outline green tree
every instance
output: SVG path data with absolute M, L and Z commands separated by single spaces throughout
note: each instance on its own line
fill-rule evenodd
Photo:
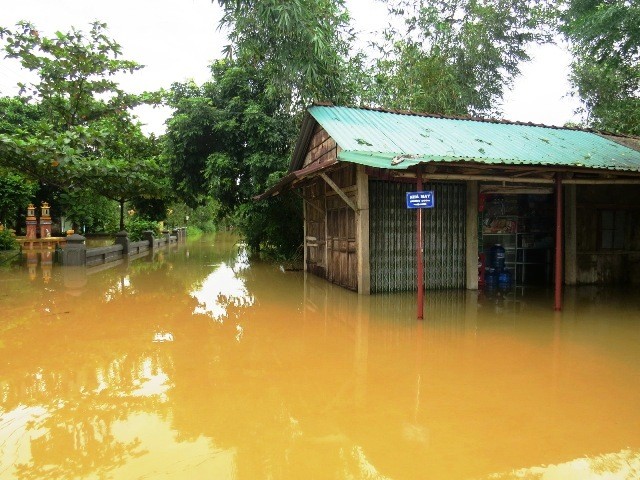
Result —
M 0 224 L 16 228 L 17 225 L 15 221 L 19 213 L 24 210 L 33 197 L 37 188 L 37 184 L 31 181 L 19 172 L 0 167 Z M 0 134 L 11 135 L 19 130 L 26 131 L 33 131 L 41 116 L 41 112 L 38 107 L 30 104 L 20 98 L 1 97 L 0 102 L 0 110 L 3 114 L 0 118 Z
M 588 123 L 594 127 L 621 133 L 640 135 L 640 6 L 637 2 L 625 0 L 568 0 L 560 14 L 562 32 L 571 41 L 573 57 L 571 80 L 574 88 L 584 105 Z
M 266 246 L 291 252 L 299 238 L 299 233 L 285 239 L 286 233 L 273 215 L 285 214 L 298 227 L 299 208 L 280 199 L 268 205 L 257 206 L 252 198 L 266 189 L 286 172 L 291 144 L 296 135 L 294 116 L 283 110 L 282 103 L 267 93 L 268 79 L 253 67 L 229 60 L 221 60 L 212 65 L 212 80 L 201 87 L 191 84 L 173 85 L 171 103 L 176 110 L 169 122 L 165 142 L 165 154 L 171 163 L 172 180 L 177 192 L 193 208 L 208 196 L 214 198 L 218 206 L 218 220 L 226 219 L 239 227 L 253 250 Z
M 58 191 L 57 194 L 50 196 L 52 211 L 64 212 L 66 220 L 71 221 L 75 230 L 79 232 L 104 233 L 112 233 L 118 230 L 118 207 L 117 203 L 94 192 L 88 189 L 75 189 L 71 191 Z
M 491 2 L 476 0 L 451 1 L 401 0 L 390 4 L 390 13 L 403 21 L 403 28 L 391 27 L 386 31 L 384 41 L 378 45 L 379 55 L 370 71 L 370 83 L 366 90 L 365 100 L 388 107 L 443 114 L 497 115 L 504 92 L 519 73 L 519 64 L 529 59 L 525 48 L 529 43 L 549 40 L 549 35 L 546 26 L 552 14 L 546 3 L 533 0 L 499 0 Z
M 36 190 L 37 185 L 26 179 L 21 175 L 16 173 L 4 171 L 4 169 L 0 169 L 0 224 L 6 227 L 17 227 L 16 220 L 20 212 L 24 212 L 28 204 L 32 200 Z
M 265 247 L 291 252 L 300 243 L 301 219 L 299 202 L 285 196 L 258 205 L 252 198 L 275 183 L 287 170 L 288 160 L 304 107 L 314 100 L 328 100 L 338 103 L 348 103 L 357 98 L 359 83 L 352 67 L 359 65 L 359 57 L 349 58 L 350 43 L 353 37 L 344 0 L 294 0 L 287 2 L 275 0 L 218 0 L 224 14 L 220 26 L 227 29 L 231 43 L 226 49 L 227 59 L 213 64 L 211 81 L 201 87 L 191 84 L 173 85 L 172 104 L 176 110 L 168 125 L 165 152 L 170 161 L 173 186 L 184 201 L 192 207 L 212 196 L 219 205 L 219 216 L 238 226 L 253 250 Z
M 342 104 L 353 99 L 354 92 L 344 88 L 349 85 L 347 64 L 353 33 L 349 25 L 350 17 L 343 0 L 293 0 L 284 2 L 279 0 L 217 0 L 224 13 L 220 27 L 227 27 L 231 44 L 225 48 L 227 57 L 257 70 L 266 80 L 266 95 L 277 99 L 290 111 L 299 111 L 313 100 L 327 100 Z
M 18 128 L 9 134 L 0 133 L 0 165 L 26 174 L 35 179 L 64 187 L 82 184 L 81 174 L 87 169 L 81 163 L 88 158 L 98 155 L 115 119 L 128 118 L 130 108 L 143 103 L 154 103 L 160 100 L 160 93 L 127 94 L 113 78 L 117 73 L 137 71 L 142 66 L 132 61 L 120 59 L 121 47 L 104 33 L 106 24 L 93 22 L 87 35 L 73 27 L 68 33 L 56 32 L 53 37 L 44 37 L 30 22 L 20 22 L 14 31 L 0 27 L 0 34 L 7 57 L 17 59 L 24 68 L 35 73 L 38 79 L 33 85 L 20 84 L 22 98 L 40 111 L 42 117 L 27 128 Z
M 168 193 L 168 180 L 167 171 L 159 156 L 159 147 L 156 138 L 145 136 L 138 125 L 127 118 L 121 117 L 110 121 L 109 130 L 104 129 L 104 141 L 99 156 L 89 157 L 78 167 L 78 178 L 82 180 L 87 188 L 107 198 L 118 202 L 120 214 L 120 231 L 125 229 L 124 214 L 126 202 L 135 200 L 148 205 L 151 200 L 161 201 Z M 165 212 L 161 211 L 164 219 Z

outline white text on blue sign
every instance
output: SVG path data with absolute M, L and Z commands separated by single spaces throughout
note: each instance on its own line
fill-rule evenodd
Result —
M 434 208 L 435 204 L 435 197 L 433 191 L 421 191 L 417 192 L 406 192 L 406 198 L 407 208 Z

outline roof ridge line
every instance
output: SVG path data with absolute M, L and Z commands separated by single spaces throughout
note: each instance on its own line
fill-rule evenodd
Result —
M 501 119 L 456 115 L 448 115 L 413 111 L 409 110 L 393 109 L 381 107 L 358 106 L 348 105 L 336 105 L 330 101 L 324 102 L 317 101 L 312 103 L 307 109 L 314 106 L 326 107 L 345 108 L 403 115 L 445 119 L 465 121 L 473 121 L 487 123 L 511 125 L 528 126 L 561 130 L 579 131 L 584 132 L 640 140 L 640 137 L 632 135 L 620 133 L 616 133 L 603 130 L 595 129 L 591 127 L 577 127 L 549 125 L 531 122 L 516 121 Z

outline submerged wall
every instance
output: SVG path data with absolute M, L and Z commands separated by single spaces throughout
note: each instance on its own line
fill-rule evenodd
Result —
M 640 200 L 638 185 L 578 185 L 576 191 L 576 279 L 578 284 L 640 284 Z

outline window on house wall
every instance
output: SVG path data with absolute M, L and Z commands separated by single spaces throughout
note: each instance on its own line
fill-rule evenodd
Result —
M 625 229 L 627 217 L 626 212 L 622 210 L 601 210 L 600 215 L 600 248 L 603 250 L 622 250 L 625 246 Z

